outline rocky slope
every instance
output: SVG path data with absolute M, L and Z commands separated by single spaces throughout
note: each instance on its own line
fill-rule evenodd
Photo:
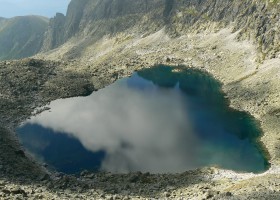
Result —
M 194 32 L 198 33 L 209 29 L 213 30 L 233 24 L 235 31 L 239 30 L 240 32 L 238 37 L 244 39 L 252 39 L 258 47 L 260 60 L 267 58 L 272 58 L 278 55 L 280 50 L 279 41 L 280 24 L 279 23 L 279 12 L 280 7 L 278 1 L 250 0 L 241 1 L 239 0 L 216 0 L 208 1 L 204 0 L 200 1 L 192 0 L 185 1 L 175 0 L 155 0 L 151 1 L 143 0 L 76 0 L 72 0 L 69 6 L 66 16 L 59 14 L 52 19 L 46 35 L 42 49 L 45 51 L 53 49 L 63 44 L 71 38 L 81 41 L 64 55 L 68 58 L 76 58 L 81 56 L 80 52 L 92 45 L 99 39 L 106 35 L 114 36 L 122 31 L 131 35 L 143 35 L 153 33 L 165 27 L 168 34 L 173 37 L 177 37 L 188 32 Z
M 72 0 L 66 16 L 59 14 L 51 20 L 42 47 L 45 52 L 35 56 L 42 59 L 29 59 L 0 62 L 0 150 L 0 199 L 135 199 L 159 198 L 157 199 L 277 199 L 280 195 L 280 139 L 279 135 L 280 125 L 280 67 L 279 44 L 279 6 L 276 1 L 268 2 L 261 0 L 202 0 L 198 1 L 160 0 Z M 44 167 L 35 162 L 23 151 L 12 132 L 21 121 L 29 117 L 37 106 L 42 106 L 55 99 L 88 94 L 93 91 L 105 87 L 121 77 L 128 76 L 135 70 L 153 66 L 159 63 L 174 66 L 178 71 L 182 67 L 194 67 L 208 72 L 223 83 L 223 89 L 230 101 L 231 107 L 248 112 L 258 120 L 263 131 L 260 141 L 267 152 L 271 166 L 269 170 L 261 174 L 239 173 L 212 167 L 187 172 L 180 174 L 166 174 L 158 175 L 137 173 L 116 175 L 108 173 L 96 173 L 84 172 L 75 177 L 53 172 L 47 172 Z
M 0 60 L 11 59 L 16 59 L 31 56 L 39 52 L 41 48 L 45 31 L 46 31 L 48 24 L 48 19 L 38 16 L 26 16 L 22 17 L 16 17 L 9 19 L 1 18 L 0 21 Z
M 117 38 L 105 38 L 94 47 L 100 49 L 113 45 L 106 53 L 92 57 L 93 61 L 83 60 L 58 62 L 30 59 L 0 63 L 0 68 L 1 82 L 0 92 L 1 96 L 0 107 L 2 115 L 1 120 L 1 125 L 13 129 L 19 122 L 31 115 L 35 107 L 43 105 L 54 99 L 78 95 L 85 95 L 94 90 L 102 88 L 119 78 L 130 75 L 134 70 L 150 67 L 157 63 L 162 63 L 174 66 L 178 71 L 182 67 L 194 67 L 209 72 L 224 83 L 223 89 L 231 101 L 231 106 L 237 109 L 250 112 L 260 123 L 264 136 L 260 139 L 270 156 L 271 167 L 267 172 L 259 174 L 243 173 L 238 173 L 213 167 L 191 171 L 179 174 L 144 174 L 140 173 L 124 174 L 96 173 L 84 172 L 79 175 L 72 176 L 52 172 L 47 175 L 45 170 L 35 162 L 31 162 L 29 157 L 15 140 L 8 128 L 1 128 L 0 163 L 0 199 L 10 199 L 14 198 L 29 199 L 148 199 L 152 198 L 164 199 L 277 199 L 280 195 L 279 185 L 280 171 L 279 127 L 280 123 L 279 118 L 280 103 L 279 99 L 280 69 L 280 58 L 268 60 L 261 64 L 255 62 L 256 55 L 256 47 L 248 41 L 239 42 L 235 39 L 237 35 L 231 33 L 232 29 L 228 28 L 215 33 L 189 34 L 179 38 L 169 38 L 163 30 L 146 37 L 116 43 Z

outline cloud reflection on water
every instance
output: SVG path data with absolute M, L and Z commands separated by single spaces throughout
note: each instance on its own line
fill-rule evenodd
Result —
M 142 76 L 135 74 L 130 78 L 120 80 L 110 86 L 87 97 L 80 97 L 53 101 L 50 105 L 52 112 L 44 112 L 37 116 L 33 117 L 25 123 L 39 125 L 36 130 L 29 134 L 22 134 L 22 138 L 26 141 L 26 148 L 35 146 L 29 142 L 29 137 L 35 140 L 40 136 L 35 134 L 39 131 L 46 131 L 50 135 L 44 137 L 50 137 L 50 144 L 47 149 L 52 149 L 54 134 L 66 134 L 78 139 L 83 146 L 92 152 L 105 152 L 104 155 L 82 158 L 83 153 L 79 154 L 80 161 L 88 160 L 90 166 L 97 163 L 97 169 L 101 164 L 101 170 L 116 172 L 126 172 L 137 171 L 157 173 L 170 172 L 181 172 L 195 168 L 216 165 L 229 169 L 259 172 L 266 168 L 266 161 L 254 141 L 259 133 L 247 114 L 227 109 L 226 104 L 215 81 L 205 75 L 191 71 L 187 76 L 170 72 L 170 68 L 163 68 L 159 67 L 152 71 L 142 72 Z M 64 151 L 57 148 L 58 153 L 51 159 L 54 164 L 62 157 L 68 161 L 72 155 L 64 155 Z M 54 142 L 55 147 L 60 142 L 67 146 L 67 140 Z M 77 170 L 84 167 L 77 164 Z M 48 157 L 46 149 L 44 156 Z M 73 156 L 73 161 L 78 158 Z M 74 151 L 68 154 L 76 154 Z
M 192 159 L 196 148 L 196 138 L 189 123 L 186 108 L 186 100 L 182 93 L 169 89 L 160 88 L 153 86 L 148 89 L 137 89 L 129 87 L 123 79 L 121 83 L 112 85 L 103 90 L 94 93 L 88 97 L 80 97 L 53 101 L 50 105 L 51 112 L 44 112 L 28 121 L 28 123 L 38 124 L 46 128 L 50 128 L 57 132 L 69 133 L 76 138 L 88 149 L 92 151 L 104 150 L 108 153 L 102 164 L 102 169 L 114 172 L 142 171 L 159 172 L 174 172 L 183 171 L 197 166 L 195 159 Z

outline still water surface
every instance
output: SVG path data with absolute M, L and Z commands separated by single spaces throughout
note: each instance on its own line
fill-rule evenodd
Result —
M 86 97 L 78 97 L 53 101 L 50 105 L 51 109 L 31 118 L 19 127 L 17 131 L 21 142 L 28 151 L 38 159 L 59 171 L 67 173 L 76 173 L 85 169 L 95 171 L 126 172 L 137 171 L 157 173 L 170 172 L 181 172 L 199 167 L 216 165 L 223 168 L 241 171 L 260 172 L 265 170 L 268 166 L 262 150 L 255 140 L 262 134 L 255 122 L 247 113 L 235 111 L 229 108 L 226 100 L 221 92 L 221 85 L 209 75 L 196 70 L 182 70 L 178 71 L 166 66 L 158 66 L 135 73 L 131 77 L 119 80 L 113 84 Z

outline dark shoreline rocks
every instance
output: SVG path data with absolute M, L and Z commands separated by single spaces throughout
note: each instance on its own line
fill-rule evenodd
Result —
M 223 189 L 233 187 L 245 178 L 245 180 L 256 177 L 252 174 L 240 174 L 229 171 L 223 171 L 214 167 L 211 167 L 189 171 L 178 174 L 158 174 L 142 173 L 114 174 L 101 172 L 97 173 L 83 172 L 79 175 L 69 175 L 47 171 L 42 164 L 36 163 L 21 147 L 13 131 L 17 124 L 28 117 L 37 106 L 45 105 L 52 100 L 59 98 L 64 98 L 73 96 L 82 95 L 90 90 L 96 90 L 94 86 L 87 80 L 92 78 L 81 73 L 74 74 L 70 69 L 71 74 L 65 74 L 67 67 L 77 65 L 77 63 L 47 61 L 32 59 L 27 59 L 23 61 L 13 61 L 7 64 L 2 62 L 0 66 L 6 65 L 0 68 L 6 75 L 5 79 L 8 82 L 1 82 L 3 90 L 0 89 L 0 93 L 4 96 L 11 96 L 4 101 L 0 101 L 1 109 L 1 113 L 5 113 L 1 119 L 1 125 L 9 128 L 1 128 L 0 141 L 0 164 L 1 168 L 0 175 L 0 199 L 8 199 L 12 198 L 25 199 L 59 199 L 63 198 L 70 199 L 148 199 L 154 198 L 159 199 L 242 199 L 242 195 L 238 196 L 239 189 L 236 194 L 234 189 L 229 191 Z M 132 69 L 120 73 L 111 71 L 110 74 L 105 68 L 94 70 L 94 76 L 101 77 L 103 81 L 98 82 L 99 86 L 96 88 L 101 88 L 111 83 L 116 80 L 116 73 L 118 73 L 118 77 L 132 73 Z M 262 193 L 261 192 L 249 194 L 256 187 L 247 185 L 245 191 L 248 196 L 260 199 L 269 195 L 273 197 L 279 196 L 279 191 L 275 187 L 275 193 L 268 192 Z M 42 82 L 38 90 L 29 90 L 38 81 L 32 74 L 36 73 Z M 279 174 L 269 180 L 276 185 Z M 84 90 L 84 84 L 89 84 L 90 89 Z M 17 86 L 7 90 L 11 83 Z M 67 83 L 62 89 L 60 86 L 61 82 Z M 27 83 L 23 88 L 20 82 L 23 81 Z M 259 188 L 263 189 L 267 186 L 264 185 Z M 15 107 L 18 103 L 21 102 L 20 106 Z M 259 184 L 263 181 L 259 179 Z M 16 69 L 15 70 L 15 66 L 20 66 Z M 10 117 L 6 119 L 5 115 Z

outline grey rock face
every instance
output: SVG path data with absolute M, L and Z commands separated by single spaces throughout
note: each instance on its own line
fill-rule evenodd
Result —
M 72 0 L 69 5 L 66 16 L 60 13 L 50 20 L 49 25 L 46 19 L 34 16 L 18 17 L 10 19 L 0 18 L 0 60 L 8 59 L 21 58 L 31 56 L 41 51 L 45 52 L 58 47 L 72 38 L 90 38 L 90 41 L 77 46 L 75 52 L 82 52 L 87 46 L 96 42 L 105 35 L 114 35 L 122 32 L 126 32 L 136 35 L 147 35 L 157 31 L 165 27 L 171 37 L 176 37 L 189 32 L 199 32 L 209 28 L 215 24 L 216 29 L 222 28 L 230 24 L 234 27 L 234 31 L 240 31 L 239 35 L 239 39 L 251 39 L 259 46 L 259 58 L 262 60 L 279 56 L 280 48 L 280 39 L 279 35 L 280 29 L 279 16 L 280 5 L 274 2 L 267 3 L 261 0 L 252 1 L 248 0 L 243 1 L 239 0 L 190 0 L 186 1 L 174 0 L 84 0 Z M 79 57 L 80 53 L 73 54 L 69 53 L 69 58 Z
M 51 49 L 57 47 L 59 43 L 60 44 L 61 44 L 65 42 L 64 31 L 64 27 L 66 19 L 66 18 L 63 14 L 59 13 L 57 13 L 55 17 L 51 19 L 48 26 L 53 28 L 50 29 L 49 27 L 48 29 L 45 34 L 44 37 L 43 50 Z
M 267 3 L 263 1 L 247 1 L 249 0 L 242 1 L 238 0 L 208 1 L 204 0 L 200 1 L 189 0 L 191 1 L 181 1 L 175 0 L 170 16 L 168 27 L 170 32 L 176 35 L 180 35 L 193 28 L 198 32 L 206 28 L 207 28 L 207 23 L 217 23 L 220 28 L 224 27 L 230 24 L 234 27 L 233 31 L 240 31 L 239 36 L 240 39 L 252 39 L 259 47 L 260 59 L 262 60 L 266 58 L 273 58 L 279 54 L 279 36 L 280 26 L 279 21 L 280 17 L 279 13 L 280 7 L 278 3 Z
M 69 5 L 66 17 L 59 15 L 52 19 L 45 37 L 45 41 L 42 49 L 45 51 L 55 48 L 61 45 L 72 37 L 78 35 L 83 37 L 87 36 L 91 38 L 91 42 L 93 43 L 105 35 L 112 35 L 122 32 L 127 32 L 135 34 L 147 34 L 155 32 L 165 27 L 170 36 L 174 37 L 179 36 L 187 32 L 198 32 L 207 28 L 214 23 L 220 28 L 232 24 L 235 32 L 240 29 L 239 38 L 253 39 L 259 46 L 260 58 L 263 59 L 277 56 L 279 51 L 279 37 L 280 25 L 278 22 L 280 18 L 279 13 L 280 8 L 278 4 L 274 3 L 266 3 L 263 1 L 251 1 L 247 0 L 243 1 L 237 0 L 213 0 L 209 1 L 205 0 L 190 0 L 186 1 L 174 0 L 149 0 L 83 0 L 72 0 Z M 84 43 L 79 49 L 83 50 Z
M 85 0 L 72 0 L 69 5 L 64 23 L 61 23 L 63 17 L 56 17 L 52 19 L 45 37 L 45 41 L 42 50 L 46 51 L 54 48 L 62 44 L 76 34 L 83 35 L 89 35 L 93 37 L 93 40 L 97 40 L 107 34 L 113 34 L 131 29 L 136 26 L 140 27 L 136 31 L 143 32 L 150 30 L 157 30 L 164 25 L 162 15 L 164 8 L 165 2 L 160 0 L 146 1 L 148 0 L 91 0 L 93 1 Z M 148 16 L 154 19 L 153 24 L 143 23 L 143 18 Z M 60 32 L 59 40 L 54 38 L 59 27 L 60 29 L 59 34 Z

